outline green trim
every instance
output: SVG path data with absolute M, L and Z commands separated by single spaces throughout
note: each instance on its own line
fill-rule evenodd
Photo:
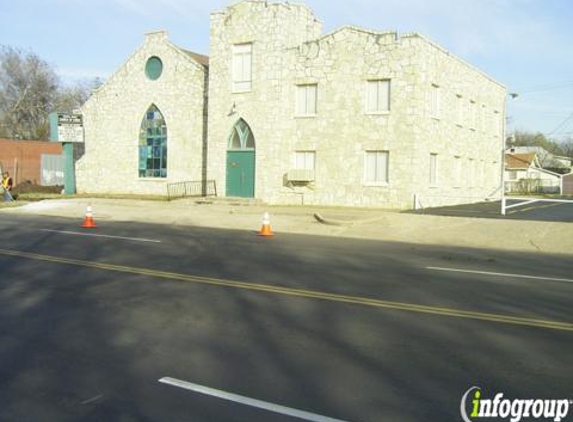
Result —
M 50 133 L 49 138 L 50 141 L 54 142 L 58 142 L 58 114 L 57 112 L 53 112 L 48 115 Z
M 163 65 L 161 59 L 155 56 L 151 56 L 147 61 L 145 67 L 145 72 L 147 77 L 151 80 L 156 80 L 162 75 Z
M 74 159 L 74 143 L 62 143 L 64 159 L 64 188 L 65 194 L 75 194 L 76 192 L 75 170 Z

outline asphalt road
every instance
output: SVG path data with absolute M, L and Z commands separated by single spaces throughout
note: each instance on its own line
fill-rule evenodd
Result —
M 411 212 L 435 215 L 467 217 L 484 218 L 511 219 L 537 221 L 562 222 L 573 222 L 573 200 L 569 203 L 559 203 L 543 201 L 516 207 L 508 210 L 505 216 L 501 215 L 500 208 L 500 201 L 487 202 L 430 208 L 419 211 L 408 211 Z M 525 202 L 523 200 L 507 199 L 507 205 L 512 205 Z
M 508 398 L 573 398 L 573 311 L 573 264 L 570 255 L 529 254 L 281 234 L 263 239 L 250 232 L 121 223 L 101 223 L 98 229 L 86 233 L 111 237 L 82 236 L 58 231 L 81 232 L 76 220 L 11 216 L 0 219 L 0 421 L 15 422 L 117 421 L 272 422 L 302 420 L 157 382 L 166 376 L 325 417 L 352 422 L 399 421 L 459 421 L 461 396 L 472 386 L 481 386 L 484 399 L 500 391 Z

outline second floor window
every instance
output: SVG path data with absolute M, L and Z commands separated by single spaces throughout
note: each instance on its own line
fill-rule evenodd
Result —
M 390 109 L 390 80 L 369 80 L 366 84 L 366 113 L 388 112 Z
M 232 92 L 247 92 L 251 91 L 252 85 L 252 43 L 247 43 L 245 44 L 237 44 L 233 46 L 232 59 Z
M 312 116 L 316 115 L 317 111 L 317 84 L 307 84 L 303 85 L 296 85 L 296 116 Z
M 430 116 L 437 119 L 440 118 L 440 89 L 438 85 L 434 84 L 431 85 L 430 98 Z

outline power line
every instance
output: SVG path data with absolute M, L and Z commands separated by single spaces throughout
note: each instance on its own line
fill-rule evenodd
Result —
M 573 112 L 563 121 L 554 129 L 550 132 L 549 131 L 548 135 L 551 135 L 558 131 L 562 129 L 567 125 L 569 124 L 572 119 L 573 121 Z
M 532 86 L 523 90 L 516 91 L 520 95 L 531 93 L 544 91 L 557 89 L 564 88 L 571 86 L 573 87 L 573 81 L 566 81 L 564 82 L 559 82 L 543 85 Z

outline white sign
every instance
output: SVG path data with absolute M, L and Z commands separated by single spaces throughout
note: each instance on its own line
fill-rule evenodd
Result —
M 84 139 L 83 122 L 82 115 L 78 114 L 70 114 L 58 113 L 58 142 L 84 143 Z

